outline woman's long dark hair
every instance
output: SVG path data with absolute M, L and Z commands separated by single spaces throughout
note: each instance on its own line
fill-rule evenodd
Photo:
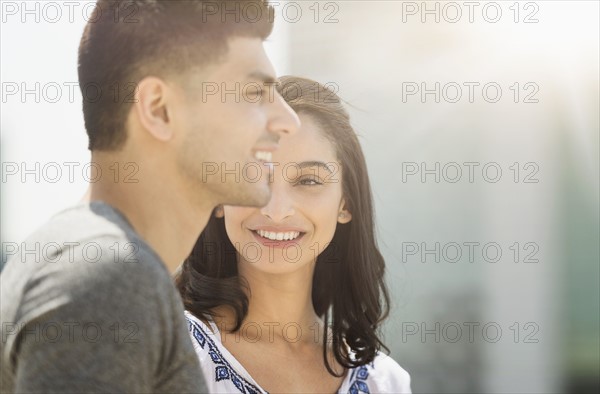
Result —
M 352 220 L 346 224 L 338 224 L 331 244 L 317 257 L 312 286 L 312 301 L 316 314 L 324 319 L 326 328 L 331 324 L 332 347 L 335 358 L 346 369 L 368 364 L 375 358 L 377 351 L 383 348 L 389 351 L 380 338 L 379 328 L 381 323 L 389 314 L 389 295 L 384 280 L 385 262 L 377 246 L 375 236 L 372 197 L 365 159 L 356 134 L 350 124 L 349 117 L 338 96 L 328 88 L 312 80 L 290 76 L 279 78 L 278 91 L 296 112 L 311 116 L 319 125 L 324 135 L 333 145 L 342 168 L 342 187 L 347 209 L 352 213 Z M 176 285 L 182 297 L 185 308 L 198 317 L 208 319 L 214 316 L 213 308 L 223 305 L 230 306 L 235 311 L 236 321 L 234 332 L 240 329 L 248 311 L 248 298 L 244 289 L 248 284 L 238 275 L 236 251 L 227 235 L 223 219 L 213 214 L 176 279 Z M 327 357 L 328 336 L 323 342 L 323 353 L 326 367 L 332 375 L 339 376 L 332 370 Z M 348 353 L 346 343 L 352 349 L 354 356 Z

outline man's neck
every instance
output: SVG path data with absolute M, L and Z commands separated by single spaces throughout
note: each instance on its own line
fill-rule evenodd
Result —
M 103 174 L 108 174 L 96 182 L 91 184 L 89 195 L 89 201 L 102 201 L 112 206 L 121 212 L 144 241 L 148 243 L 160 257 L 170 272 L 174 272 L 190 253 L 201 232 L 207 223 L 213 208 L 211 203 L 200 204 L 201 198 L 190 199 L 185 196 L 190 192 L 182 189 L 181 185 L 177 185 L 173 178 L 160 177 L 158 173 L 146 167 L 146 171 L 139 171 L 129 183 L 120 178 L 118 183 L 109 176 L 110 168 L 114 163 L 103 162 L 95 158 L 94 163 L 102 168 Z

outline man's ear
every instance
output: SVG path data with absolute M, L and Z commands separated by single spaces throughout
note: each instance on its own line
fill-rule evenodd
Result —
M 342 199 L 338 215 L 338 223 L 343 224 L 349 223 L 352 219 L 352 215 L 350 211 L 348 209 L 346 204 L 345 199 Z
M 214 212 L 214 216 L 217 218 L 223 218 L 224 216 L 224 212 L 223 205 L 219 205 L 215 208 Z
M 146 77 L 139 82 L 136 88 L 133 107 L 139 121 L 146 131 L 153 137 L 161 141 L 167 141 L 173 138 L 173 133 L 167 108 L 169 89 L 163 80 L 155 77 Z

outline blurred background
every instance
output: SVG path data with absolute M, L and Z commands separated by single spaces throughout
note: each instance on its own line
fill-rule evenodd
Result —
M 591 393 L 600 391 L 599 118 L 599 3 L 595 1 L 499 1 L 495 2 L 397 1 L 282 1 L 275 4 L 276 27 L 266 46 L 279 74 L 295 74 L 326 83 L 346 101 L 366 155 L 375 199 L 380 245 L 388 266 L 387 280 L 393 294 L 393 310 L 383 332 L 392 356 L 411 374 L 413 393 Z M 1 129 L 2 179 L 1 189 L 2 263 L 8 250 L 56 212 L 76 202 L 85 193 L 88 156 L 76 71 L 78 42 L 93 2 L 76 2 L 68 8 L 61 2 L 2 2 L 1 59 L 2 98 Z

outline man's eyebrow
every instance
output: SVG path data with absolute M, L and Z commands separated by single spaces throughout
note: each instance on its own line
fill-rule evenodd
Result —
M 276 84 L 277 82 L 276 78 L 269 74 L 259 71 L 254 71 L 248 75 L 248 79 L 253 79 L 262 81 L 265 84 Z
M 320 161 L 304 161 L 306 162 L 297 163 L 297 167 L 301 169 L 303 169 L 309 167 L 319 167 L 323 168 L 329 172 L 329 173 L 333 173 L 331 169 L 326 165 L 328 164 Z

